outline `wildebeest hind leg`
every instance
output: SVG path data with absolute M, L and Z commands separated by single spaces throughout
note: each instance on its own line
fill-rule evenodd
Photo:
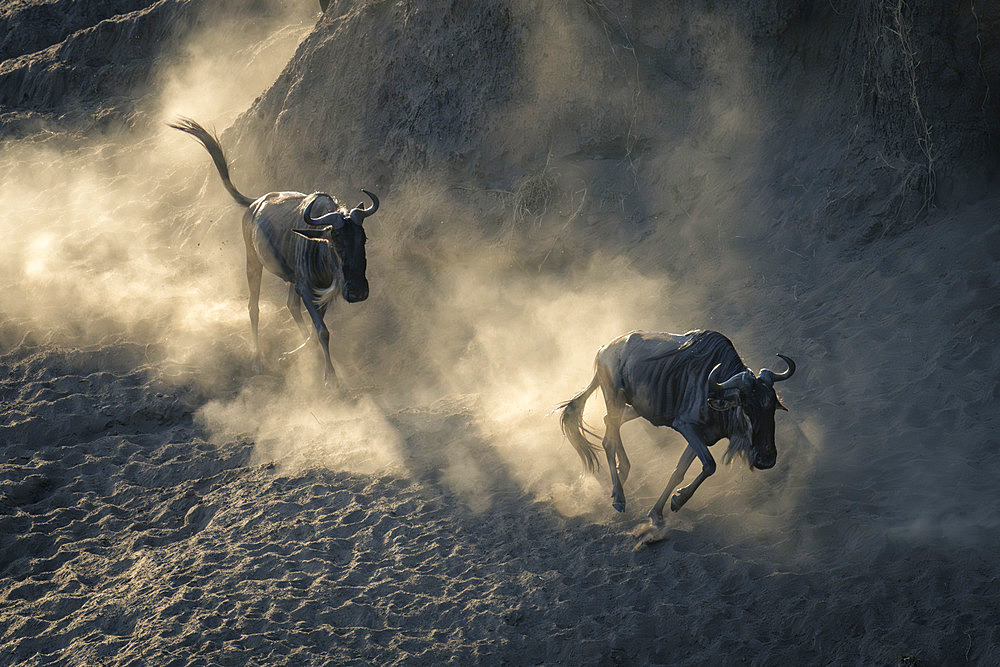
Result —
M 620 481 L 623 486 L 627 480 L 630 469 L 630 462 L 624 449 L 620 434 L 620 425 L 639 417 L 634 408 L 630 405 L 626 404 L 619 426 L 618 446 L 616 451 L 617 467 Z
M 248 309 L 251 325 L 251 336 L 254 350 L 252 364 L 252 369 L 255 374 L 263 371 L 263 360 L 259 342 L 259 298 L 263 265 L 254 254 L 248 251 L 247 256 L 246 268 L 249 291 Z
M 620 476 L 616 459 L 619 452 L 625 455 L 620 434 L 620 429 L 624 408 L 624 402 L 616 399 L 613 395 L 610 399 L 606 393 L 607 414 L 604 419 L 606 429 L 602 444 L 606 454 L 613 487 L 611 495 L 613 507 L 620 512 L 624 511 L 626 502 L 622 484 L 624 479 Z M 626 478 L 629 465 L 627 458 L 623 458 L 625 473 Z

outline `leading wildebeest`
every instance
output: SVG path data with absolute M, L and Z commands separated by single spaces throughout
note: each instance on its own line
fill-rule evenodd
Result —
M 763 368 L 757 376 L 743 363 L 730 340 L 718 332 L 697 330 L 682 334 L 633 332 L 620 336 L 601 348 L 597 354 L 595 375 L 590 385 L 562 406 L 561 428 L 591 473 L 600 467 L 596 445 L 587 439 L 582 420 L 583 406 L 599 385 L 606 401 L 604 448 L 611 473 L 613 508 L 624 512 L 625 498 L 622 486 L 628 476 L 630 465 L 621 441 L 620 425 L 639 416 L 657 426 L 668 425 L 683 435 L 688 444 L 665 489 L 648 514 L 651 521 L 660 522 L 666 499 L 681 481 L 696 456 L 703 463 L 700 475 L 671 498 L 671 509 L 675 512 L 689 500 L 702 482 L 715 472 L 716 464 L 708 448 L 724 437 L 730 439 L 724 462 L 743 457 L 752 468 L 767 469 L 775 465 L 777 454 L 774 439 L 774 416 L 776 408 L 785 409 L 774 392 L 773 383 L 790 378 L 796 370 L 792 359 L 779 354 L 789 367 L 781 374 Z
M 226 190 L 237 203 L 247 208 L 241 221 L 246 249 L 247 276 L 250 293 L 248 305 L 254 349 L 253 370 L 259 373 L 263 365 L 258 335 L 259 311 L 258 303 L 263 266 L 289 284 L 287 306 L 296 323 L 306 336 L 306 345 L 312 334 L 301 318 L 300 305 L 304 304 L 321 344 L 325 362 L 324 379 L 328 386 L 334 386 L 336 379 L 329 352 L 329 332 L 324 322 L 324 316 L 329 305 L 340 293 L 348 303 L 366 300 L 369 292 L 366 270 L 364 219 L 376 212 L 379 206 L 378 198 L 366 190 L 362 190 L 373 202 L 367 209 L 362 204 L 351 210 L 344 208 L 331 196 L 324 193 L 272 192 L 255 199 L 242 195 L 230 180 L 227 161 L 218 140 L 194 120 L 179 118 L 171 127 L 190 134 L 205 147 L 217 168 Z M 300 228 L 303 222 L 311 227 Z

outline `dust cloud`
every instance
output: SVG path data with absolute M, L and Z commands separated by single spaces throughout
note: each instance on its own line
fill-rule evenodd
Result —
M 486 116 L 481 157 L 505 156 L 491 164 L 494 182 L 457 181 L 446 165 L 401 165 L 387 192 L 377 183 L 356 183 L 382 194 L 383 209 L 366 223 L 371 297 L 362 304 L 336 303 L 328 316 L 335 364 L 349 391 L 343 398 L 319 388 L 317 350 L 307 346 L 292 362 L 278 363 L 280 354 L 299 345 L 301 337 L 284 307 L 284 286 L 265 276 L 260 329 L 268 368 L 261 378 L 250 375 L 240 210 L 227 198 L 203 149 L 162 124 L 180 113 L 222 130 L 276 78 L 310 28 L 315 14 L 275 14 L 246 33 L 245 47 L 231 47 L 233 24 L 213 23 L 181 47 L 144 112 L 152 130 L 92 138 L 57 136 L 8 143 L 4 152 L 4 255 L 0 309 L 40 335 L 65 345 L 125 337 L 145 341 L 152 370 L 180 386 L 194 386 L 205 399 L 196 419 L 220 443 L 242 438 L 255 442 L 255 460 L 276 462 L 290 471 L 317 466 L 350 472 L 420 476 L 436 469 L 436 478 L 475 511 L 488 511 L 491 495 L 516 487 L 568 514 L 611 519 L 605 478 L 584 477 L 552 410 L 590 382 L 594 354 L 603 343 L 630 330 L 720 329 L 754 369 L 770 365 L 777 351 L 799 360 L 801 373 L 783 393 L 792 414 L 778 414 L 779 467 L 761 474 L 727 467 L 700 490 L 691 511 L 729 509 L 716 523 L 731 535 L 783 536 L 822 489 L 849 483 L 895 512 L 885 524 L 906 535 L 944 534 L 961 524 L 946 519 L 960 500 L 924 497 L 905 507 L 892 504 L 865 473 L 865 457 L 879 434 L 858 436 L 843 446 L 843 424 L 865 433 L 860 405 L 903 353 L 877 344 L 858 352 L 853 343 L 873 343 L 875 333 L 839 335 L 827 323 L 851 315 L 852 280 L 871 275 L 841 261 L 841 247 L 818 244 L 801 234 L 773 234 L 777 218 L 809 212 L 810 198 L 774 189 L 766 174 L 782 150 L 801 150 L 810 137 L 775 143 L 774 102 L 756 88 L 755 50 L 734 26 L 716 16 L 694 15 L 672 26 L 652 23 L 645 41 L 655 45 L 655 31 L 676 31 L 695 54 L 652 81 L 638 75 L 636 44 L 615 17 L 588 6 L 550 5 L 538 17 L 545 29 L 528 32 L 517 70 L 526 92 Z M 635 421 L 622 432 L 634 469 L 626 488 L 630 520 L 642 516 L 662 488 L 684 444 L 677 434 Z M 923 343 L 904 316 L 922 297 L 915 291 L 874 324 L 886 340 L 895 326 Z M 265 172 L 244 149 L 230 165 L 235 184 L 245 190 Z M 952 481 L 952 473 L 907 466 L 897 485 Z M 309 165 L 270 187 L 309 189 Z M 602 398 L 591 397 L 584 417 L 601 431 Z M 817 280 L 815 266 L 839 266 L 840 274 L 827 284 Z M 889 458 L 906 449 L 886 428 Z M 814 471 L 826 467 L 825 483 L 817 486 Z M 223 148 L 245 140 L 223 134 Z
M 313 14 L 273 12 L 259 23 L 228 19 L 208 23 L 177 49 L 143 112 L 151 129 L 95 138 L 60 136 L 9 144 L 5 151 L 5 255 L 3 281 L 18 288 L 3 291 L 0 308 L 66 344 L 120 337 L 144 339 L 154 371 L 176 383 L 196 386 L 209 397 L 197 418 L 220 442 L 246 436 L 256 443 L 256 459 L 276 461 L 290 470 L 319 466 L 359 473 L 403 474 L 431 463 L 441 467 L 442 482 L 476 510 L 489 509 L 489 490 L 506 479 L 569 514 L 607 514 L 602 482 L 581 476 L 575 455 L 562 438 L 553 409 L 589 382 L 596 349 L 617 335 L 635 329 L 683 331 L 708 325 L 700 287 L 728 278 L 719 268 L 683 257 L 684 247 L 718 237 L 725 221 L 744 202 L 728 186 L 735 175 L 753 166 L 756 132 L 735 46 L 704 66 L 711 84 L 696 94 L 705 114 L 695 123 L 666 117 L 653 93 L 642 89 L 622 26 L 580 21 L 582 8 L 550 7 L 542 13 L 549 30 L 533 31 L 521 65 L 535 95 L 504 111 L 503 132 L 491 132 L 492 150 L 513 150 L 527 165 L 534 146 L 547 146 L 543 167 L 521 173 L 499 204 L 482 191 L 466 197 L 425 173 L 406 174 L 378 216 L 368 222 L 371 296 L 366 304 L 336 304 L 329 316 L 335 366 L 355 393 L 353 401 L 331 396 L 317 386 L 317 350 L 305 348 L 292 363 L 279 364 L 276 358 L 302 340 L 283 306 L 284 290 L 274 277 L 265 276 L 260 329 L 269 367 L 263 378 L 250 377 L 240 209 L 228 200 L 203 149 L 162 124 L 181 114 L 223 129 L 273 80 L 310 28 Z M 677 435 L 633 423 L 624 434 L 636 470 L 628 492 L 642 512 L 659 491 L 682 447 Z M 639 203 L 655 222 L 646 226 L 656 268 L 605 246 L 610 229 L 627 229 L 637 203 L 624 199 L 636 188 L 639 169 L 632 139 L 640 133 L 651 143 L 641 159 L 676 185 Z M 445 430 L 416 450 L 406 444 L 412 432 L 434 431 L 441 404 L 461 405 L 466 433 Z M 575 76 L 596 50 L 612 63 L 591 78 Z M 238 188 L 258 171 L 243 154 L 230 168 Z M 597 393 L 587 405 L 587 421 L 601 425 L 602 399 Z M 584 136 L 598 138 L 593 146 L 584 140 L 584 159 L 574 152 Z M 595 191 L 594 184 L 608 177 L 613 187 Z M 569 110 L 570 116 L 552 116 L 551 109 Z
M 528 145 L 550 145 L 537 169 L 521 170 L 507 192 L 457 189 L 425 172 L 405 173 L 381 212 L 367 222 L 371 296 L 365 304 L 335 304 L 327 318 L 332 333 L 334 361 L 348 385 L 368 391 L 383 410 L 376 423 L 398 424 L 395 437 L 363 437 L 361 445 L 343 440 L 341 432 L 354 418 L 350 410 L 330 408 L 325 398 L 277 403 L 269 393 L 245 389 L 236 400 L 241 409 L 215 405 L 201 413 L 207 427 L 227 434 L 246 422 L 242 415 L 283 415 L 289 420 L 284 439 L 268 435 L 267 453 L 287 465 L 349 465 L 341 453 L 357 448 L 376 453 L 386 472 L 433 463 L 441 468 L 442 482 L 476 511 L 490 508 L 489 494 L 508 479 L 567 514 L 609 518 L 604 481 L 581 475 L 578 461 L 559 431 L 555 408 L 590 382 L 596 350 L 614 337 L 634 329 L 682 331 L 711 326 L 703 302 L 709 288 L 730 279 L 726 254 L 704 264 L 685 256 L 695 242 L 708 237 L 712 253 L 737 253 L 718 239 L 734 212 L 746 204 L 731 182 L 754 162 L 759 132 L 749 117 L 745 85 L 737 102 L 724 103 L 721 88 L 705 90 L 707 112 L 694 134 L 685 123 L 664 123 L 644 158 L 683 185 L 642 202 L 643 209 L 664 219 L 647 224 L 649 256 L 624 256 L 608 239 L 632 226 L 622 198 L 613 190 L 593 190 L 593 184 L 614 169 L 613 184 L 635 188 L 636 170 L 617 138 L 610 143 L 611 160 L 580 159 L 559 142 L 579 141 L 560 134 L 568 119 L 551 119 L 550 108 L 575 107 L 603 110 L 605 127 L 591 128 L 597 137 L 626 135 L 662 121 L 655 102 L 641 96 L 617 95 L 628 103 L 619 109 L 605 103 L 609 86 L 638 85 L 633 78 L 588 80 L 570 76 L 580 66 L 580 48 L 610 49 L 605 34 L 568 35 L 579 23 L 558 15 L 549 22 L 560 27 L 548 43 L 529 46 L 526 61 L 540 63 L 528 79 L 539 94 L 503 111 L 516 119 L 507 135 L 492 131 L 490 151 L 532 152 Z M 660 492 L 684 444 L 674 432 L 633 423 L 626 427 L 626 443 L 636 467 L 628 491 L 641 516 Z M 436 441 L 418 446 L 399 445 L 442 419 L 441 403 L 459 405 L 469 416 L 459 429 L 436 431 Z M 297 425 L 329 423 L 328 452 L 301 442 Z M 728 59 L 714 61 L 712 72 L 729 89 L 740 74 L 731 51 Z M 312 353 L 285 381 L 315 381 L 316 358 Z M 586 420 L 601 425 L 603 402 L 598 392 L 587 405 Z M 287 339 L 299 340 L 280 313 Z M 741 332 L 725 328 L 741 347 Z M 397 413 L 416 409 L 422 414 L 401 418 Z M 730 472 L 723 472 L 717 486 L 725 488 Z M 305 439 L 313 443 L 324 440 L 319 432 Z M 776 349 L 747 358 L 768 358 Z
M 134 116 L 133 129 L 86 133 L 46 131 L 4 144 L 2 164 L 3 256 L 0 278 L 7 287 L 0 296 L 0 309 L 39 337 L 63 345 L 85 345 L 122 337 L 147 340 L 149 359 L 174 378 L 200 376 L 211 386 L 233 371 L 224 350 L 245 324 L 245 306 L 240 290 L 239 253 L 238 218 L 222 220 L 222 197 L 200 194 L 202 176 L 206 173 L 204 156 L 164 125 L 183 107 L 190 114 L 207 114 L 209 124 L 233 118 L 278 74 L 316 17 L 275 2 L 257 4 L 258 21 L 239 21 L 252 27 L 239 33 L 249 42 L 242 49 L 231 37 L 235 24 L 213 23 L 159 58 L 163 65 Z M 205 374 L 207 356 L 226 367 Z

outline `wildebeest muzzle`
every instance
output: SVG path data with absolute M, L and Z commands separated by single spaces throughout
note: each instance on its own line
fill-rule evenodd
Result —
M 369 294 L 369 287 L 367 279 L 359 281 L 350 281 L 346 282 L 343 292 L 343 297 L 347 302 L 354 303 L 366 300 Z
M 764 470 L 769 469 L 774 467 L 776 463 L 776 453 L 769 455 L 764 455 L 757 453 L 754 457 L 752 464 L 754 468 Z

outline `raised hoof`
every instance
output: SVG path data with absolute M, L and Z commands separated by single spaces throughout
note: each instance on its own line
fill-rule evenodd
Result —
M 617 500 L 612 503 L 614 509 L 619 512 L 624 512 L 626 504 L 625 501 L 617 501 Z
M 681 498 L 680 494 L 674 494 L 671 498 L 670 505 L 671 511 L 676 512 L 684 505 L 685 501 Z

